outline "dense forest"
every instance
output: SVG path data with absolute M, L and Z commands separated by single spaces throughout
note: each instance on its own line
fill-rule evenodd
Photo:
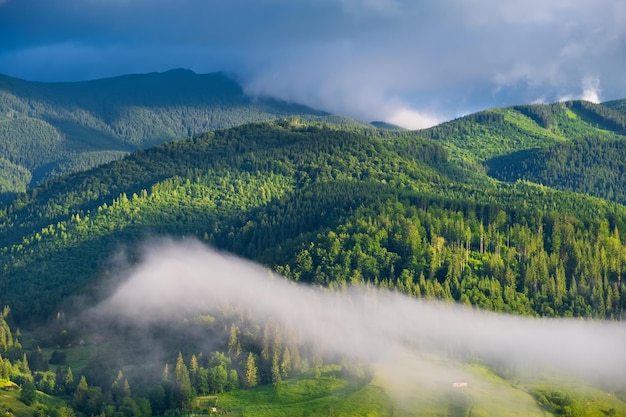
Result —
M 80 171 L 117 159 L 134 150 L 208 131 L 293 115 L 331 120 L 335 123 L 359 124 L 354 120 L 331 115 L 302 106 L 271 99 L 249 97 L 235 80 L 225 74 L 196 74 L 188 70 L 173 70 L 163 73 L 139 74 L 92 81 L 65 83 L 47 83 L 29 82 L 0 75 L 0 193 L 21 192 L 54 176 Z
M 433 141 L 414 135 L 286 122 L 282 124 L 260 124 L 225 130 L 143 151 L 95 170 L 50 182 L 13 201 L 3 209 L 0 257 L 3 263 L 2 302 L 11 306 L 17 319 L 25 320 L 48 316 L 64 297 L 86 288 L 98 276 L 116 247 L 156 235 L 194 236 L 210 244 L 259 261 L 293 279 L 330 286 L 348 282 L 357 284 L 369 282 L 422 297 L 450 299 L 494 310 L 536 315 L 620 318 L 626 305 L 626 293 L 622 276 L 625 261 L 626 209 L 621 205 L 526 183 L 499 184 L 450 163 L 445 149 Z
M 121 149 L 109 161 L 97 151 L 83 153 L 75 160 L 56 163 L 51 172 L 81 171 L 48 180 L 0 204 L 0 305 L 7 305 L 0 316 L 0 385 L 20 385 L 20 404 L 32 405 L 37 415 L 118 416 L 185 415 L 196 408 L 197 399 L 256 386 L 287 387 L 287 381 L 309 378 L 307 384 L 330 384 L 339 379 L 362 389 L 372 380 L 371 370 L 337 357 L 329 358 L 307 346 L 274 322 L 256 323 L 244 310 L 231 306 L 186 319 L 175 331 L 162 325 L 142 331 L 142 339 L 162 343 L 160 356 L 136 364 L 127 358 L 145 358 L 146 342 L 127 343 L 138 330 L 124 323 L 84 323 L 73 296 L 80 295 L 82 304 L 94 304 L 102 294 L 98 289 L 117 278 L 113 260 L 122 251 L 130 264 L 140 258 L 139 244 L 164 236 L 195 240 L 256 261 L 298 283 L 340 291 L 350 285 L 396 291 L 418 299 L 458 303 L 492 311 L 539 317 L 622 320 L 626 311 L 626 209 L 623 198 L 624 111 L 617 105 L 603 106 L 580 101 L 549 105 L 518 106 L 486 111 L 415 132 L 357 124 L 340 117 L 317 119 L 300 116 L 212 131 L 127 154 Z M 563 402 L 558 391 L 540 390 L 536 401 L 555 415 L 576 415 L 574 398 Z M 40 155 L 55 148 L 52 142 L 34 137 L 41 149 L 29 156 L 34 164 L 51 167 Z M 32 173 L 8 158 L 2 165 L 26 178 Z M 98 352 L 88 357 L 76 359 L 77 352 Z
M 527 180 L 554 188 L 592 195 L 608 200 L 626 203 L 626 143 L 624 139 L 616 140 L 582 139 L 541 149 L 522 151 L 490 160 L 487 164 L 490 175 L 505 181 Z

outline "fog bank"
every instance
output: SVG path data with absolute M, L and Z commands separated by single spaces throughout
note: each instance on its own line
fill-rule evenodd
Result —
M 271 318 L 299 335 L 304 343 L 315 344 L 327 352 L 366 362 L 389 371 L 399 380 L 416 378 L 416 369 L 404 364 L 417 363 L 427 367 L 422 358 L 449 353 L 554 374 L 572 375 L 594 381 L 626 383 L 626 327 L 624 323 L 587 321 L 575 319 L 535 319 L 491 313 L 449 304 L 420 301 L 397 293 L 361 288 L 353 288 L 332 292 L 291 282 L 256 264 L 212 250 L 198 242 L 161 241 L 146 246 L 140 262 L 124 272 L 124 277 L 108 298 L 91 310 L 91 314 L 128 320 L 140 325 L 148 325 L 159 321 L 178 320 L 183 316 L 197 314 L 225 304 L 244 307 L 260 323 Z M 456 371 L 447 374 L 438 370 L 441 380 L 449 380 Z

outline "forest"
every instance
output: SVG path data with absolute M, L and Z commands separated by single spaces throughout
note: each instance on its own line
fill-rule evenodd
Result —
M 348 386 L 371 390 L 372 371 L 345 358 L 329 357 L 305 345 L 275 322 L 257 323 L 236 307 L 218 309 L 189 319 L 175 330 L 159 326 L 146 330 L 145 339 L 159 338 L 163 354 L 142 364 L 129 362 L 145 355 L 143 344 L 123 342 L 136 337 L 137 328 L 117 322 L 105 326 L 76 322 L 81 313 L 73 298 L 80 295 L 83 305 L 98 303 L 101 286 L 116 278 L 113 260 L 122 247 L 127 263 L 138 260 L 141 243 L 163 237 L 194 240 L 257 262 L 299 284 L 339 291 L 349 286 L 387 289 L 418 299 L 462 304 L 479 309 L 526 316 L 621 321 L 626 311 L 626 210 L 623 191 L 624 111 L 617 103 L 605 106 L 582 102 L 568 102 L 549 105 L 517 106 L 478 113 L 422 131 L 405 131 L 384 125 L 349 123 L 343 118 L 313 119 L 305 115 L 215 130 L 172 141 L 128 153 L 128 149 L 112 154 L 88 153 L 47 172 L 60 174 L 9 196 L 0 206 L 0 305 L 7 306 L 0 317 L 0 382 L 6 386 L 20 385 L 19 401 L 37 415 L 118 416 L 187 415 L 212 395 L 269 387 L 289 389 L 299 382 L 318 386 L 344 380 Z M 576 415 L 576 397 L 559 406 L 559 391 L 534 388 L 528 390 L 552 415 Z M 34 172 L 15 167 L 45 165 L 41 152 L 4 164 L 27 179 Z M 607 410 L 626 410 L 626 404 L 614 403 Z M 390 398 L 373 394 L 379 404 L 388 404 Z M 206 334 L 218 342 L 206 347 Z M 34 138 L 43 148 L 54 144 Z M 617 387 L 610 394 L 621 399 Z
M 265 98 L 253 99 L 245 95 L 237 81 L 222 73 L 196 74 L 189 70 L 178 69 L 160 73 L 130 75 L 91 81 L 67 83 L 35 83 L 0 75 L 0 180 L 0 194 L 23 192 L 54 177 L 88 169 L 120 158 L 129 152 L 216 129 L 232 127 L 246 123 L 271 120 L 292 115 L 333 120 L 337 123 L 359 123 L 351 119 L 335 116 L 299 105 Z

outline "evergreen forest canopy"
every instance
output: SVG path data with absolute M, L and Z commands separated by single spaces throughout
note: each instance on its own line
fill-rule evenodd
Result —
M 178 333 L 158 328 L 150 330 L 168 340 L 161 363 L 130 367 L 109 351 L 86 363 L 70 359 L 82 336 L 67 330 L 72 317 L 81 313 L 72 309 L 72 295 L 96 302 L 100 283 L 113 279 L 117 270 L 112 260 L 122 250 L 131 264 L 139 257 L 138 244 L 162 236 L 194 239 L 258 262 L 299 283 L 341 289 L 348 285 L 382 287 L 420 299 L 456 302 L 494 311 L 533 316 L 623 319 L 626 308 L 626 212 L 622 171 L 625 140 L 626 100 L 598 105 L 579 101 L 488 110 L 421 131 L 403 131 L 384 124 L 366 125 L 273 101 L 248 102 L 237 85 L 220 75 L 202 76 L 176 71 L 77 84 L 44 85 L 8 80 L 27 100 L 20 115 L 5 113 L 0 126 L 10 130 L 22 119 L 36 151 L 15 159 L 0 160 L 0 165 L 14 173 L 11 184 L 34 185 L 0 205 L 0 305 L 10 305 L 0 316 L 0 379 L 21 384 L 24 405 L 45 393 L 65 399 L 63 405 L 47 405 L 46 413 L 89 415 L 176 415 L 194 408 L 194 397 L 244 389 L 313 374 L 317 384 L 334 384 L 348 377 L 361 390 L 373 376 L 355 364 L 344 364 L 338 369 L 324 366 L 325 360 L 271 322 L 262 328 L 246 320 L 244 311 L 223 311 L 189 319 Z M 73 111 L 57 90 L 111 89 L 125 80 L 126 99 L 141 107 L 141 84 L 162 83 L 162 76 L 189 80 L 206 77 L 225 89 L 222 98 L 199 98 L 197 105 L 221 103 L 203 112 L 223 117 L 223 125 L 192 125 L 187 131 L 173 129 L 171 138 L 148 139 L 146 123 L 164 123 L 192 110 L 181 103 L 196 90 L 173 83 L 167 93 L 155 91 L 149 102 L 162 104 L 124 119 L 120 98 L 111 98 L 120 113 L 107 115 L 106 130 L 129 135 L 101 141 L 100 120 L 70 139 L 91 138 L 84 146 L 121 152 L 114 158 L 94 159 L 82 166 L 98 166 L 38 183 L 31 175 L 59 150 L 34 132 L 54 131 L 66 142 L 71 130 L 59 135 L 60 126 L 79 126 L 78 115 L 99 114 L 98 101 L 85 92 Z M 541 406 L 557 415 L 579 415 L 575 400 L 549 388 L 531 393 Z M 14 327 L 32 328 L 56 316 L 36 345 L 24 348 Z M 198 334 L 220 334 L 225 343 L 203 354 Z M 132 329 L 122 326 L 113 328 L 121 341 L 132 337 Z M 389 401 L 373 391 L 366 391 L 381 404 Z M 38 104 L 43 90 L 52 104 Z M 191 135 L 187 138 L 151 146 L 159 141 Z M 3 89 L 0 105 L 13 98 Z M 270 122 L 241 123 L 289 115 Z M 135 349 L 122 343 L 111 349 Z M 126 127 L 113 130 L 113 119 Z M 352 388 L 333 385 L 344 394 Z M 199 131 L 241 125 L 205 133 Z
M 351 119 L 334 116 L 299 105 L 266 98 L 254 98 L 247 96 L 235 80 L 223 73 L 196 74 L 191 71 L 179 69 L 161 73 L 141 74 L 81 82 L 52 83 L 30 82 L 0 75 L 0 193 L 22 192 L 52 177 L 83 170 L 118 159 L 135 150 L 221 128 L 226 128 L 252 122 L 271 120 L 292 115 L 333 120 L 339 123 L 359 123 Z
M 590 124 L 578 109 L 597 108 L 590 104 L 568 103 L 546 106 L 497 109 L 463 118 L 426 131 L 413 132 L 322 124 L 294 119 L 221 130 L 136 152 L 119 161 L 43 184 L 2 207 L 0 257 L 4 266 L 0 302 L 11 306 L 17 321 L 48 317 L 65 297 L 88 289 L 109 267 L 107 263 L 120 244 L 129 247 L 151 235 L 193 236 L 217 247 L 260 262 L 294 280 L 333 287 L 367 283 L 397 290 L 419 297 L 447 299 L 492 310 L 532 315 L 620 318 L 626 305 L 626 294 L 622 275 L 625 259 L 626 210 L 622 204 L 525 182 L 502 183 L 488 177 L 481 164 L 486 156 L 505 155 L 507 151 L 540 146 L 547 151 L 580 141 L 566 139 L 564 132 L 579 132 L 589 146 L 623 143 L 617 123 Z M 493 145 L 474 152 L 474 142 L 490 138 Z M 536 113 L 554 121 L 541 125 L 528 115 Z M 607 170 L 589 169 L 590 176 Z M 467 152 L 473 152 L 473 159 L 462 159 Z M 506 136 L 522 138 L 505 142 Z M 610 163 L 608 158 L 594 163 Z

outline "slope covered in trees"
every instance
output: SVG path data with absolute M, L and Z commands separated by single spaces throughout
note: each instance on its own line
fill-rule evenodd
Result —
M 87 169 L 120 158 L 130 151 L 220 128 L 225 128 L 256 121 L 271 120 L 289 115 L 324 117 L 325 113 L 302 106 L 270 99 L 254 99 L 246 95 L 238 83 L 224 74 L 196 74 L 187 70 L 173 70 L 168 72 L 125 76 L 92 81 L 65 83 L 48 83 L 30 82 L 0 75 L 0 153 L 6 162 L 0 166 L 0 181 L 0 192 L 24 191 L 28 187 L 54 176 Z M 340 123 L 357 123 L 345 117 Z
M 287 123 L 249 125 L 159 146 L 97 169 L 44 184 L 2 208 L 0 258 L 4 267 L 0 284 L 1 303 L 11 305 L 17 319 L 26 320 L 48 315 L 66 296 L 89 288 L 121 243 L 132 249 L 136 241 L 154 235 L 194 236 L 218 247 L 259 261 L 295 280 L 330 286 L 369 283 L 397 289 L 420 297 L 449 299 L 495 310 L 534 315 L 619 317 L 626 306 L 626 291 L 622 277 L 626 256 L 626 209 L 621 205 L 525 183 L 500 184 L 450 163 L 443 147 L 414 133 L 354 129 Z
M 482 162 L 500 156 L 527 149 L 541 148 L 572 140 L 587 138 L 600 139 L 613 139 L 621 137 L 625 134 L 626 117 L 624 113 L 607 106 L 581 101 L 570 101 L 560 103 L 536 105 L 522 105 L 505 108 L 488 110 L 460 118 L 422 131 L 423 136 L 439 141 L 450 150 L 451 158 L 463 164 L 470 164 L 477 161 Z
M 341 291 L 346 285 L 382 287 L 418 298 L 452 301 L 495 311 L 534 316 L 622 319 L 626 310 L 626 285 L 622 277 L 626 262 L 626 207 L 621 204 L 523 181 L 500 182 L 485 175 L 481 163 L 487 156 L 540 146 L 552 153 L 551 143 L 602 149 L 614 159 L 611 139 L 619 134 L 590 124 L 573 104 L 550 106 L 523 106 L 481 114 L 421 133 L 313 123 L 297 118 L 220 130 L 138 151 L 93 169 L 45 182 L 0 207 L 0 305 L 11 305 L 10 321 L 27 328 L 54 316 L 26 349 L 4 319 L 9 309 L 0 314 L 0 383 L 20 383 L 22 404 L 55 395 L 62 403 L 38 404 L 40 415 L 179 415 L 207 407 L 214 395 L 242 388 L 252 389 L 232 396 L 240 404 L 250 395 L 250 407 L 266 397 L 297 409 L 292 397 L 298 394 L 313 415 L 326 415 L 335 410 L 379 407 L 380 415 L 398 415 L 389 398 L 371 382 L 371 371 L 337 357 L 328 359 L 270 320 L 261 325 L 233 306 L 183 320 L 176 325 L 137 329 L 130 324 L 83 323 L 79 333 L 71 324 L 77 317 L 71 297 L 78 294 L 89 304 L 100 296 L 99 286 L 116 278 L 112 263 L 121 250 L 130 264 L 138 258 L 137 243 L 161 236 L 195 239 L 257 261 L 295 281 Z M 535 408 L 578 416 L 584 395 L 573 396 L 556 387 L 527 387 L 508 379 L 498 383 L 534 395 L 526 399 Z M 611 386 L 611 402 L 603 391 L 597 412 L 620 413 L 625 407 Z M 436 414 L 470 412 L 472 404 L 443 399 Z M 476 132 L 490 132 L 504 139 L 517 128 L 521 140 L 504 145 Z M 584 142 L 562 132 L 596 135 Z M 445 361 L 464 360 L 444 352 Z M 485 147 L 461 140 L 482 140 Z M 486 405 L 495 393 L 483 394 Z M 160 357 L 146 354 L 157 349 Z M 342 363 L 328 367 L 327 360 Z
M 626 139 L 614 140 L 582 139 L 541 149 L 522 151 L 490 160 L 487 164 L 489 168 L 490 175 L 505 181 L 514 181 L 522 179 L 564 190 L 568 190 L 595 196 L 626 204 Z

